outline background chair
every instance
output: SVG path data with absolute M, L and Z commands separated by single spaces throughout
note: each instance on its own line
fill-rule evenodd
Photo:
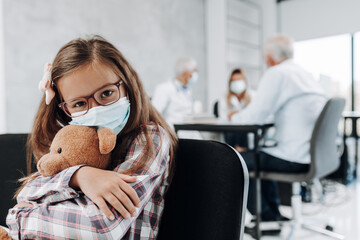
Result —
M 248 174 L 246 166 L 242 158 L 234 149 L 227 145 L 219 142 L 200 140 L 180 139 L 177 153 L 175 161 L 176 164 L 174 177 L 165 197 L 165 206 L 160 226 L 158 240 L 166 240 L 170 239 L 175 240 L 193 239 L 220 240 L 242 239 L 244 227 L 244 218 L 246 206 L 248 190 Z
M 336 139 L 337 135 L 339 121 L 341 117 L 345 104 L 345 99 L 339 98 L 331 98 L 325 105 L 317 120 L 312 134 L 310 146 L 311 161 L 309 171 L 305 173 L 293 174 L 280 173 L 264 172 L 260 172 L 260 178 L 263 179 L 292 183 L 293 187 L 293 194 L 291 198 L 291 202 L 293 213 L 293 217 L 292 221 L 293 227 L 290 235 L 292 235 L 295 228 L 300 226 L 304 228 L 324 234 L 339 239 L 343 239 L 344 237 L 327 229 L 307 224 L 301 219 L 301 207 L 300 184 L 302 182 L 312 183 L 312 182 L 328 175 L 333 172 L 339 167 L 340 161 L 337 151 Z
M 16 190 L 20 185 L 17 180 L 25 175 L 26 175 L 26 146 L 27 134 L 5 134 L 0 136 L 0 158 L 1 162 L 0 173 L 0 225 L 6 226 L 5 222 L 8 209 L 14 206 L 16 202 L 13 198 L 14 194 Z
M 217 101 L 214 103 L 213 112 L 214 116 L 217 118 L 219 118 L 219 106 L 218 108 L 219 104 L 219 101 Z

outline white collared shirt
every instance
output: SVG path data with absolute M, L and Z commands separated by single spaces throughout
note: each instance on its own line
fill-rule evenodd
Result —
M 261 149 L 262 151 L 279 158 L 293 162 L 306 164 L 310 163 L 310 141 L 313 129 L 318 116 L 327 100 L 321 87 L 314 79 L 311 74 L 307 72 L 291 60 L 286 60 L 280 64 L 270 68 L 266 71 L 259 84 L 256 96 L 246 108 L 237 114 L 233 115 L 231 121 L 235 123 L 249 124 L 264 123 L 273 115 L 276 130 L 275 139 L 278 144 L 274 147 Z
M 158 110 L 169 124 L 172 125 L 179 122 L 183 122 L 185 117 L 192 113 L 193 105 L 193 101 L 192 94 L 188 87 L 183 87 L 182 83 L 177 80 L 172 80 L 163 83 L 157 86 L 152 97 L 152 103 L 154 107 Z
M 246 103 L 245 99 L 242 99 L 240 102 L 238 99 L 235 95 L 232 95 L 230 98 L 230 106 L 228 105 L 227 96 L 226 94 L 224 97 L 219 100 L 218 107 L 219 120 L 222 122 L 226 122 L 229 121 L 228 116 L 231 113 L 235 111 L 240 111 L 245 108 Z M 254 92 L 253 94 L 252 90 L 248 89 L 246 93 L 250 95 L 250 102 L 253 97 L 254 97 Z

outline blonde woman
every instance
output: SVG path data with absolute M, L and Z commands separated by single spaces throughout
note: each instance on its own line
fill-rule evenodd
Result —
M 248 88 L 248 84 L 245 76 L 243 70 L 238 68 L 233 70 L 230 76 L 228 83 L 228 93 L 224 98 L 219 101 L 219 108 L 218 106 L 219 114 L 219 118 L 223 121 L 229 121 L 234 114 L 239 113 L 243 109 L 250 103 L 251 99 L 250 92 Z M 225 141 L 230 145 L 240 152 L 246 151 L 248 145 L 247 140 L 247 133 L 225 133 Z

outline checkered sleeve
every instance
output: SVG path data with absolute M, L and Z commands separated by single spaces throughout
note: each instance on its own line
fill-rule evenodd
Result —
M 26 185 L 22 190 L 17 197 L 17 202 L 30 202 L 34 203 L 51 202 L 58 202 L 70 199 L 79 195 L 74 189 L 69 186 L 69 182 L 72 176 L 82 165 L 77 165 L 64 170 L 57 174 L 53 176 L 49 177 L 45 177 L 41 176 L 38 172 L 34 174 L 39 176 Z
M 142 219 L 151 218 L 153 221 L 159 219 L 161 212 L 154 211 L 158 207 L 150 206 L 149 202 L 158 192 L 159 186 L 163 184 L 168 168 L 170 142 L 162 130 L 154 126 L 150 128 L 150 137 L 154 144 L 154 149 L 151 160 L 137 176 L 137 181 L 131 184 L 137 193 L 140 199 L 140 206 L 137 210 L 136 216 L 130 219 L 124 219 L 117 211 L 112 208 L 111 209 L 117 219 L 113 221 L 108 220 L 92 201 L 83 194 L 78 192 L 76 196 L 59 202 L 40 202 L 32 208 L 26 207 L 11 208 L 7 217 L 7 224 L 10 230 L 9 235 L 15 239 L 120 239 L 141 239 L 136 237 L 139 226 L 149 224 Z M 123 162 L 113 170 L 120 172 L 138 163 L 147 151 L 145 138 L 142 133 L 134 141 L 130 147 L 124 162 Z M 146 207 L 150 209 L 145 211 Z

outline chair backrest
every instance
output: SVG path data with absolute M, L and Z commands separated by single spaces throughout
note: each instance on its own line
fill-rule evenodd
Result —
M 325 176 L 335 171 L 339 167 L 340 163 L 340 158 L 337 152 L 336 139 L 338 130 L 338 126 L 345 104 L 345 99 L 341 98 L 331 98 L 325 105 L 316 122 L 313 132 L 310 145 L 311 163 L 309 171 L 307 178 L 310 180 L 314 178 L 320 178 Z
M 26 174 L 26 146 L 27 134 L 4 134 L 0 136 L 0 158 L 1 162 L 0 175 L 0 225 L 6 226 L 5 219 L 9 208 L 13 207 L 17 203 L 13 198 L 16 189 L 21 185 L 16 181 L 22 177 Z
M 174 177 L 165 197 L 165 205 L 163 214 L 160 225 L 158 239 L 162 240 L 166 240 L 170 239 L 174 240 L 195 239 L 219 240 L 223 239 L 230 240 L 234 239 L 238 240 L 242 238 L 244 226 L 244 216 L 247 199 L 248 189 L 248 175 L 247 168 L 242 158 L 234 149 L 227 145 L 220 142 L 201 140 L 180 139 L 175 161 L 176 164 Z
M 220 101 L 216 101 L 214 104 L 213 113 L 216 118 L 220 117 L 219 116 L 219 108 L 218 110 L 219 106 L 218 108 L 219 102 Z

